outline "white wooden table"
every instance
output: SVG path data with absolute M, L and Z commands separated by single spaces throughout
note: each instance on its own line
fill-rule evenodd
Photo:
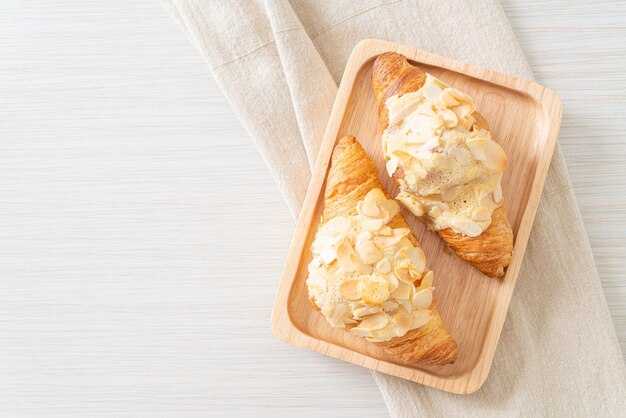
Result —
M 0 416 L 72 415 L 77 416 L 240 416 L 246 414 L 293 416 L 384 416 L 388 412 L 368 371 L 282 344 L 270 334 L 269 318 L 275 290 L 294 224 L 262 161 L 209 74 L 204 62 L 157 3 L 149 1 L 28 2 L 0 1 Z M 626 113 L 626 2 L 505 0 L 504 6 L 538 81 L 560 92 L 565 108 L 561 140 L 622 348 L 626 350 L 626 140 L 623 118 Z

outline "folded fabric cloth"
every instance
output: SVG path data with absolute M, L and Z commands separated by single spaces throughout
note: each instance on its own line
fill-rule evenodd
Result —
M 364 38 L 377 38 L 396 42 L 529 79 L 532 75 L 498 1 L 442 0 L 405 1 L 401 0 L 337 1 L 328 2 L 284 0 L 244 1 L 165 0 L 164 5 L 205 58 L 214 76 L 264 158 L 295 218 L 302 203 L 343 69 L 354 45 Z M 626 371 L 562 154 L 557 146 L 545 186 L 530 240 L 490 375 L 482 389 L 471 395 L 453 395 L 379 373 L 374 375 L 392 415 L 400 417 L 425 416 L 623 416 L 626 412 Z

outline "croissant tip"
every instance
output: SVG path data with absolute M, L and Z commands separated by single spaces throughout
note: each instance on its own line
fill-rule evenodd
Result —
M 373 64 L 372 77 L 380 76 L 387 73 L 386 68 L 398 68 L 404 67 L 409 64 L 407 58 L 403 55 L 396 52 L 387 52 L 379 55 L 376 59 Z
M 338 142 L 337 145 L 348 145 L 352 144 L 356 142 L 356 138 L 354 136 L 350 135 L 346 135 L 342 137 L 341 137 Z
M 399 59 L 403 59 L 407 60 L 405 56 L 396 52 L 387 52 L 380 54 L 376 59 L 373 65 L 379 65 L 383 63 L 383 61 L 385 61 L 392 58 Z

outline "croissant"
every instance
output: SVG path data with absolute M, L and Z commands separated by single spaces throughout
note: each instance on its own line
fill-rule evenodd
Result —
M 503 276 L 512 256 L 513 232 L 505 211 L 500 182 L 507 163 L 506 155 L 500 146 L 492 140 L 487 122 L 476 110 L 472 98 L 409 63 L 403 55 L 391 52 L 380 55 L 374 63 L 371 80 L 378 107 L 378 116 L 388 173 L 399 186 L 400 192 L 396 197 L 404 206 L 437 233 L 457 255 L 489 276 Z
M 313 258 L 308 267 L 307 287 L 312 305 L 327 319 L 331 326 L 344 329 L 381 347 L 396 360 L 409 364 L 447 364 L 456 361 L 458 349 L 457 344 L 444 325 L 433 300 L 433 272 L 427 268 L 424 253 L 399 210 L 399 204 L 388 196 L 378 178 L 376 166 L 355 138 L 346 136 L 340 139 L 334 150 L 326 182 L 323 213 L 311 250 Z

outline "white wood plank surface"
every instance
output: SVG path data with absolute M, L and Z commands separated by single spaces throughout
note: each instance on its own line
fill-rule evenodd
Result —
M 294 224 L 264 164 L 200 58 L 159 4 L 148 0 L 75 2 L 6 0 L 0 3 L 0 416 L 62 415 L 67 416 L 384 416 L 388 412 L 367 370 L 284 345 L 272 336 L 269 327 L 270 308 Z M 622 348 L 626 348 L 626 167 L 626 136 L 621 119 L 626 112 L 626 2 L 505 0 L 503 4 L 539 82 L 558 91 L 565 108 L 561 140 Z

